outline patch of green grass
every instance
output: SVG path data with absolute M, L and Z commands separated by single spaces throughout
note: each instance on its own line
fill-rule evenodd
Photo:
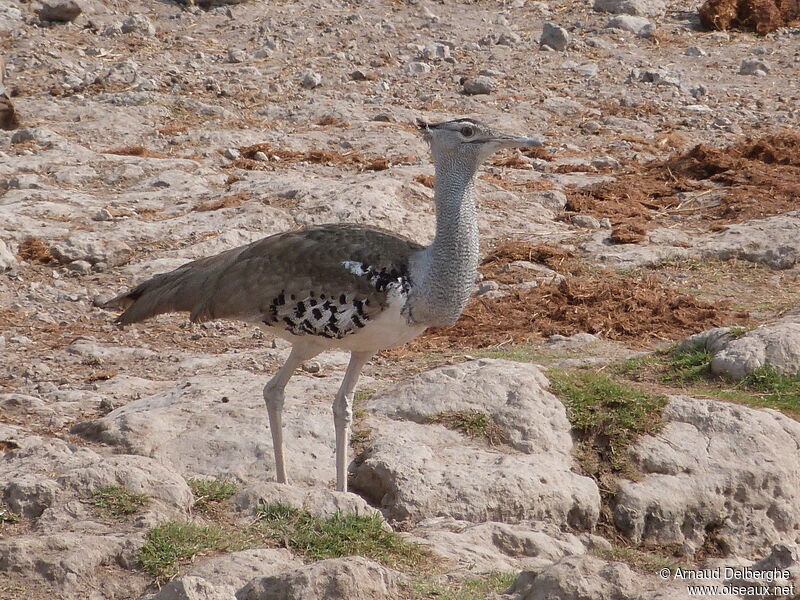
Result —
M 600 482 L 610 474 L 633 478 L 637 476 L 628 456 L 627 448 L 641 436 L 658 432 L 663 425 L 661 414 L 667 403 L 665 396 L 650 393 L 618 383 L 605 374 L 591 371 L 574 371 L 552 370 L 548 373 L 551 383 L 551 389 L 565 405 L 573 430 L 579 438 L 578 460 L 585 472 Z
M 755 328 L 755 326 L 731 326 L 728 331 L 728 335 L 734 339 L 738 339 L 747 333 Z
M 354 394 L 354 404 L 362 403 L 371 397 L 376 393 L 376 390 L 368 388 L 364 388 L 366 389 L 356 391 Z
M 796 415 L 800 413 L 800 375 L 789 376 L 781 373 L 770 364 L 756 369 L 741 382 L 756 393 L 757 402 L 762 406 L 788 411 Z
M 121 486 L 115 485 L 110 485 L 99 488 L 92 493 L 92 498 L 94 506 L 105 513 L 118 518 L 123 518 L 137 513 L 149 503 L 149 498 L 146 494 L 138 493 L 134 493 Z
M 435 414 L 427 419 L 429 423 L 441 424 L 450 429 L 458 431 L 470 437 L 484 439 L 491 445 L 497 445 L 509 442 L 506 433 L 494 420 L 490 415 L 476 410 L 470 411 L 447 411 Z
M 652 365 L 658 364 L 662 364 L 663 361 L 653 354 L 641 354 L 643 355 L 633 357 L 612 365 L 612 367 L 615 373 L 625 376 L 636 376 L 639 371 Z
M 444 582 L 431 578 L 423 578 L 413 582 L 410 586 L 413 600 L 484 600 L 490 594 L 499 594 L 511 587 L 515 580 L 517 575 L 513 573 L 494 572 L 484 577 L 469 578 L 461 581 L 449 582 Z
M 235 494 L 238 488 L 237 484 L 231 481 L 201 478 L 188 479 L 187 483 L 195 497 L 195 508 L 201 510 L 205 509 L 218 504 L 229 498 Z
M 637 571 L 645 574 L 652 575 L 665 568 L 674 569 L 680 565 L 675 560 L 652 550 L 644 550 L 632 548 L 624 546 L 614 545 L 608 550 L 598 549 L 591 552 L 595 556 L 608 561 L 615 561 L 624 562 Z
M 253 526 L 264 536 L 284 545 L 308 559 L 317 560 L 355 555 L 360 555 L 377 561 L 391 568 L 422 569 L 433 560 L 430 552 L 421 546 L 407 541 L 396 533 L 384 530 L 381 515 L 359 516 L 338 513 L 328 518 L 321 518 L 286 505 L 277 503 L 262 505 L 257 509 L 258 522 Z
M 359 420 L 366 417 L 366 412 L 362 405 L 377 392 L 376 390 L 368 388 L 363 390 L 359 390 L 354 393 L 353 406 L 353 415 L 355 420 Z
M 17 515 L 6 509 L 0 509 L 0 524 L 7 523 L 17 523 L 21 521 L 21 517 Z
M 199 525 L 194 523 L 171 521 L 153 528 L 147 532 L 144 545 L 140 550 L 138 557 L 143 569 L 158 580 L 168 579 L 178 574 L 180 563 L 197 555 L 205 554 L 215 551 L 238 549 L 237 542 L 241 542 L 241 535 L 235 535 L 217 525 Z
M 678 351 L 676 350 L 671 351 L 668 356 L 667 371 L 661 378 L 666 383 L 689 383 L 707 379 L 711 376 L 711 362 L 713 355 L 710 351 L 704 348 L 697 348 Z
M 764 407 L 780 410 L 795 418 L 800 417 L 800 375 L 791 376 L 783 375 L 771 366 L 760 367 L 742 381 L 733 381 L 713 375 L 711 371 L 712 353 L 702 348 L 679 350 L 672 349 L 622 362 L 614 366 L 614 373 L 632 380 L 662 384 L 679 389 L 681 393 L 708 396 L 753 407 Z M 734 330 L 732 335 L 739 333 Z
M 358 429 L 352 431 L 350 440 L 351 446 L 359 448 L 371 441 L 373 436 L 373 432 L 371 428 L 366 428 L 362 429 Z

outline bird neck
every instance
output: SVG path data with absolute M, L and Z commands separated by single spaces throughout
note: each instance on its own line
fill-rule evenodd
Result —
M 461 314 L 471 293 L 476 278 L 479 255 L 478 228 L 475 200 L 475 169 L 444 159 L 437 159 L 435 165 L 436 174 L 435 183 L 436 234 L 432 244 L 423 250 L 419 259 L 415 282 L 416 293 L 409 298 L 411 318 L 416 322 L 430 326 L 441 326 L 454 323 Z

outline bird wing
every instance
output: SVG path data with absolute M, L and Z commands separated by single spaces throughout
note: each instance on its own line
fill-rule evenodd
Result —
M 122 306 L 127 308 L 116 320 L 124 326 L 166 312 L 189 312 L 193 323 L 223 318 L 262 322 L 288 329 L 293 333 L 304 333 L 340 337 L 360 326 L 359 321 L 369 318 L 386 307 L 391 290 L 409 287 L 408 266 L 411 255 L 424 247 L 408 239 L 376 229 L 341 224 L 319 226 L 273 235 L 250 244 L 191 262 L 167 273 L 159 274 L 106 303 L 106 307 Z

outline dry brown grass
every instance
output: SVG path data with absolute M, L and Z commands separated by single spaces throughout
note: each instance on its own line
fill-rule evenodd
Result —
M 560 273 L 578 274 L 582 271 L 582 267 L 571 252 L 557 245 L 542 243 L 535 244 L 521 241 L 509 241 L 501 243 L 489 252 L 483 260 L 479 269 L 483 277 L 502 283 L 521 283 L 519 273 L 508 271 L 507 265 L 515 261 L 525 261 L 542 264 Z
M 50 246 L 39 238 L 33 237 L 27 237 L 22 240 L 19 246 L 18 254 L 21 259 L 29 262 L 33 262 L 43 264 L 50 264 L 57 261 L 50 251 Z
M 422 174 L 414 176 L 414 181 L 421 184 L 430 189 L 434 189 L 435 181 L 433 176 Z
M 599 183 L 568 193 L 567 213 L 578 213 L 610 218 L 615 231 L 611 241 L 618 243 L 636 243 L 645 240 L 647 229 L 653 224 L 674 224 L 673 218 L 690 219 L 693 225 L 715 230 L 727 225 L 784 213 L 797 208 L 797 199 L 800 195 L 800 131 L 787 130 L 755 139 L 747 138 L 720 149 L 700 143 L 687 152 L 678 153 L 663 161 L 654 161 L 617 177 L 615 181 Z M 676 195 L 682 192 L 696 195 L 700 200 L 711 190 L 717 194 L 719 201 L 691 203 L 679 200 Z
M 730 29 L 741 29 L 747 31 L 753 31 L 763 35 L 800 20 L 800 2 L 796 0 L 707 0 L 699 9 L 699 16 L 702 24 L 709 29 L 725 30 Z
M 238 193 L 227 195 L 220 198 L 209 200 L 201 203 L 192 209 L 195 211 L 200 212 L 216 211 L 217 210 L 239 206 L 250 199 L 249 195 L 243 192 L 238 192 Z
M 148 158 L 166 158 L 167 154 L 160 152 L 150 150 L 143 146 L 132 145 L 128 146 L 117 147 L 107 150 L 106 153 L 110 154 L 143 157 Z

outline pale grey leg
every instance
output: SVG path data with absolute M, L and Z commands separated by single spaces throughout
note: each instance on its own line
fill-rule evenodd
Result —
M 350 436 L 350 427 L 352 420 L 352 407 L 354 390 L 363 367 L 370 359 L 374 355 L 374 351 L 352 353 L 344 378 L 335 398 L 333 405 L 336 445 L 336 467 L 337 477 L 336 490 L 347 492 L 347 485 L 348 448 Z
M 296 344 L 284 364 L 264 387 L 263 394 L 268 413 L 273 445 L 276 470 L 276 479 L 278 483 L 287 483 L 283 447 L 282 424 L 282 411 L 284 403 L 284 390 L 295 369 L 302 363 L 319 354 L 320 350 L 317 348 Z

